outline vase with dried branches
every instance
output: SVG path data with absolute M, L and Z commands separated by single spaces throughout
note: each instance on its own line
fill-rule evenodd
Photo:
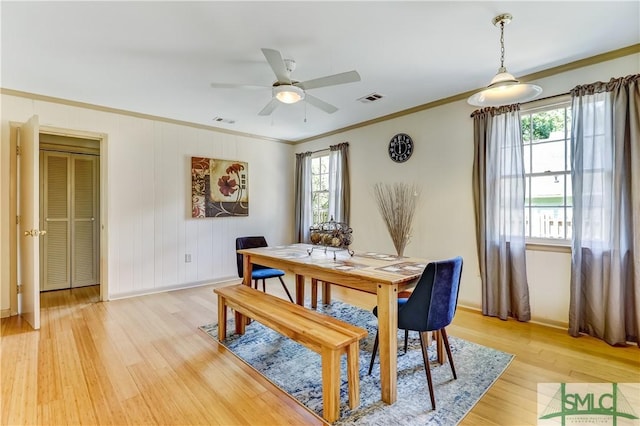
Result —
M 385 223 L 396 250 L 398 256 L 403 256 L 404 250 L 411 237 L 413 219 L 420 195 L 420 188 L 415 184 L 398 182 L 390 184 L 378 183 L 374 185 L 374 196 L 379 210 Z

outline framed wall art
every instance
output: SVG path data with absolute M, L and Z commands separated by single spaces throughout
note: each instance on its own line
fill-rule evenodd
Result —
M 248 163 L 244 162 L 200 157 L 191 157 L 192 194 L 192 218 L 242 216 L 248 216 L 249 207 L 248 192 Z

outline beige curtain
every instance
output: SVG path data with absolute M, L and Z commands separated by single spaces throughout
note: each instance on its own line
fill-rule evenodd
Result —
M 473 183 L 476 221 L 477 245 L 482 285 L 482 309 L 484 315 L 495 316 L 504 320 L 511 316 L 521 321 L 530 321 L 529 294 L 526 271 L 524 204 L 525 198 L 525 187 L 523 153 L 519 108 L 518 104 L 496 108 L 487 108 L 474 112 L 474 152 Z
M 329 216 L 334 218 L 335 222 L 342 222 L 349 223 L 350 215 L 350 186 L 349 163 L 349 146 L 348 141 L 337 145 L 330 146 L 329 165 Z
M 572 181 L 574 225 L 572 247 L 572 265 L 569 322 L 569 333 L 574 336 L 584 333 L 600 338 L 612 345 L 633 341 L 640 345 L 640 97 L 640 74 L 577 87 L 572 90 Z

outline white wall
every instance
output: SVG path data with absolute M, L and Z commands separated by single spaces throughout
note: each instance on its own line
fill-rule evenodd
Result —
M 404 254 L 431 259 L 440 259 L 462 254 L 465 260 L 459 300 L 462 305 L 480 308 L 482 296 L 476 245 L 472 185 L 473 145 L 473 122 L 470 116 L 474 109 L 462 100 L 409 115 L 294 146 L 296 152 L 320 149 L 346 140 L 350 144 L 352 204 L 351 222 L 354 232 L 354 249 L 395 252 L 372 195 L 372 186 L 377 182 L 416 182 L 422 186 L 421 204 L 416 213 L 413 237 Z M 534 251 L 527 250 L 527 262 L 532 314 L 533 320 L 565 325 L 568 321 L 570 266 L 570 255 L 566 253 Z M 565 93 L 577 85 L 638 73 L 640 69 L 640 54 L 633 55 L 567 72 L 536 81 L 543 87 L 545 97 Z M 408 133 L 414 140 L 415 150 L 410 160 L 403 164 L 395 164 L 387 155 L 388 142 L 395 133 Z
M 23 122 L 36 113 L 42 125 L 108 134 L 108 174 L 109 294 L 112 298 L 223 279 L 236 275 L 233 247 L 233 239 L 239 235 L 263 233 L 272 244 L 290 243 L 292 237 L 293 207 L 292 187 L 293 153 L 319 149 L 344 141 L 350 142 L 353 201 L 351 225 L 354 229 L 354 248 L 393 252 L 393 248 L 371 195 L 372 185 L 377 182 L 407 181 L 421 183 L 423 190 L 414 228 L 414 236 L 404 253 L 427 258 L 442 258 L 458 254 L 466 258 L 459 303 L 478 308 L 482 302 L 476 250 L 471 178 L 473 155 L 472 107 L 461 101 L 291 147 L 287 145 L 163 122 L 6 95 L 1 95 L 0 170 L 0 311 L 4 313 L 9 307 L 9 141 L 9 121 Z M 251 211 L 248 218 L 191 219 L 189 214 L 190 186 L 189 156 L 208 156 L 249 161 Z M 557 323 L 567 323 L 570 256 L 566 253 L 527 251 L 532 313 L 534 319 Z M 567 92 L 574 86 L 640 72 L 640 55 L 636 54 L 538 80 L 546 96 Z M 410 133 L 416 144 L 415 153 L 406 164 L 394 164 L 386 154 L 388 141 L 397 132 Z M 186 252 L 192 254 L 193 263 L 183 263 Z
M 109 299 L 237 277 L 235 257 L 235 238 L 242 235 L 262 234 L 273 244 L 289 243 L 292 237 L 293 202 L 290 176 L 293 172 L 293 148 L 286 144 L 153 120 L 7 95 L 2 95 L 0 170 L 1 181 L 0 192 L 0 268 L 0 296 L 2 313 L 10 307 L 8 219 L 9 191 L 9 121 L 23 122 L 33 115 L 38 115 L 42 126 L 107 134 L 108 211 L 107 215 Z M 198 156 L 246 161 L 249 165 L 249 193 L 249 217 L 192 219 L 190 209 L 191 195 L 190 156 Z M 185 254 L 192 254 L 192 263 L 185 263 Z

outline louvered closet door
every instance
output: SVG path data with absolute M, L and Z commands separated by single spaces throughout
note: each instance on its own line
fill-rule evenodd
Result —
M 47 232 L 42 240 L 42 259 L 41 278 L 42 290 L 54 290 L 99 284 L 98 257 L 98 157 L 90 155 L 50 152 L 44 151 L 42 155 L 43 162 L 42 179 L 42 202 L 45 221 L 44 228 Z
M 70 263 L 70 192 L 69 188 L 70 160 L 68 155 L 47 152 L 43 153 L 43 186 L 42 196 L 45 221 L 44 228 L 47 232 L 41 240 L 43 245 L 42 262 L 42 277 L 41 281 L 43 290 L 51 290 L 69 288 L 71 284 Z
M 71 264 L 72 272 L 71 287 L 78 287 L 97 284 L 99 279 L 98 266 L 98 253 L 97 234 L 98 230 L 97 205 L 98 196 L 97 191 L 97 157 L 89 155 L 72 155 L 72 229 L 71 238 L 72 255 Z

